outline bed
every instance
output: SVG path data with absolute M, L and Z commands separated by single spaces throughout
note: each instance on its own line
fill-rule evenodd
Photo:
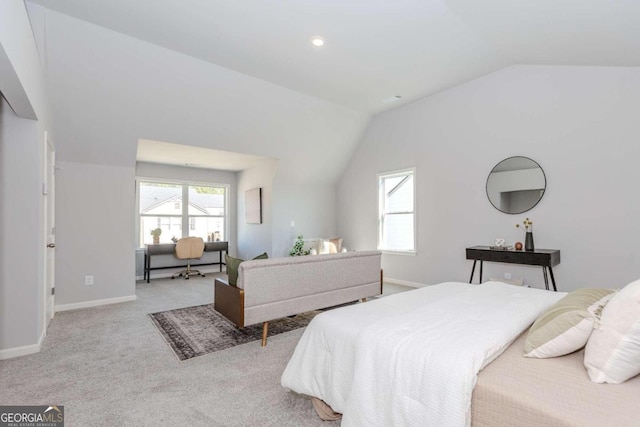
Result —
M 335 412 L 343 414 L 342 426 L 435 425 L 460 426 L 471 425 L 584 425 L 584 421 L 594 421 L 581 410 L 563 411 L 563 406 L 575 406 L 575 393 L 590 385 L 583 368 L 570 370 L 558 365 L 580 356 L 576 354 L 554 359 L 555 365 L 549 360 L 530 360 L 522 357 L 522 334 L 540 314 L 566 294 L 513 286 L 497 282 L 488 282 L 481 285 L 449 282 L 386 297 L 363 304 L 332 310 L 316 317 L 304 333 L 282 376 L 282 385 L 292 391 L 319 399 Z M 634 380 L 614 387 L 623 387 L 608 395 L 608 403 L 616 407 L 615 395 L 638 396 L 640 381 Z M 560 373 L 587 381 L 576 389 L 563 386 Z M 595 396 L 611 386 L 594 384 L 586 395 Z M 627 408 L 623 398 L 626 413 L 637 419 L 638 410 Z M 608 421 L 606 409 L 599 412 Z M 545 375 L 555 376 L 553 380 L 546 381 Z M 552 404 L 561 408 L 556 411 L 549 408 Z M 560 398 L 564 390 L 568 395 Z

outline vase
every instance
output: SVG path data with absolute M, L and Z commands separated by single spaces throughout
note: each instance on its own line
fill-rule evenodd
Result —
M 534 251 L 534 246 L 533 233 L 531 232 L 526 232 L 525 245 L 525 250 L 528 251 Z
M 153 236 L 153 244 L 159 244 L 160 242 L 159 236 Z

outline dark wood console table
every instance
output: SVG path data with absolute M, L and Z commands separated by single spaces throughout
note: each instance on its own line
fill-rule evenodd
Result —
M 150 279 L 150 271 L 159 269 L 176 268 L 183 267 L 183 265 L 178 265 L 155 267 L 151 267 L 151 255 L 171 255 L 175 254 L 175 244 L 171 244 L 155 244 L 147 245 L 144 256 L 144 274 L 143 278 L 149 283 Z M 228 242 L 224 241 L 218 242 L 205 242 L 204 252 L 219 252 L 219 262 L 191 264 L 191 267 L 207 265 L 220 265 L 220 272 L 222 272 L 222 265 L 227 265 L 222 260 L 222 252 L 228 255 Z
M 557 291 L 555 280 L 553 273 L 552 267 L 560 263 L 560 250 L 546 249 L 539 249 L 534 251 L 498 250 L 493 250 L 488 246 L 475 246 L 466 249 L 466 259 L 474 260 L 473 266 L 469 283 L 472 283 L 477 261 L 480 261 L 479 283 L 482 283 L 483 261 L 506 263 L 525 265 L 541 266 L 543 269 L 545 288 L 549 291 L 549 286 L 547 272 L 548 269 L 554 291 Z

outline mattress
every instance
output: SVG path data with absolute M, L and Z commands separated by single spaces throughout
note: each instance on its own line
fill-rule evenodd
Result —
M 640 375 L 622 384 L 597 384 L 590 381 L 583 365 L 584 350 L 566 356 L 549 359 L 535 359 L 523 357 L 524 334 L 499 357 L 480 372 L 473 394 L 471 408 L 473 426 L 525 426 L 529 427 L 568 426 L 640 426 Z

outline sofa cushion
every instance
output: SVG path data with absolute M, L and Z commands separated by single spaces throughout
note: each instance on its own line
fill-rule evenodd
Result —
M 228 279 L 229 284 L 236 286 L 238 277 L 238 268 L 241 262 L 245 261 L 244 260 L 237 258 L 232 257 L 228 255 L 225 255 L 225 260 Z M 264 253 L 257 256 L 253 258 L 253 260 L 262 259 L 268 259 L 268 255 L 266 251 Z

